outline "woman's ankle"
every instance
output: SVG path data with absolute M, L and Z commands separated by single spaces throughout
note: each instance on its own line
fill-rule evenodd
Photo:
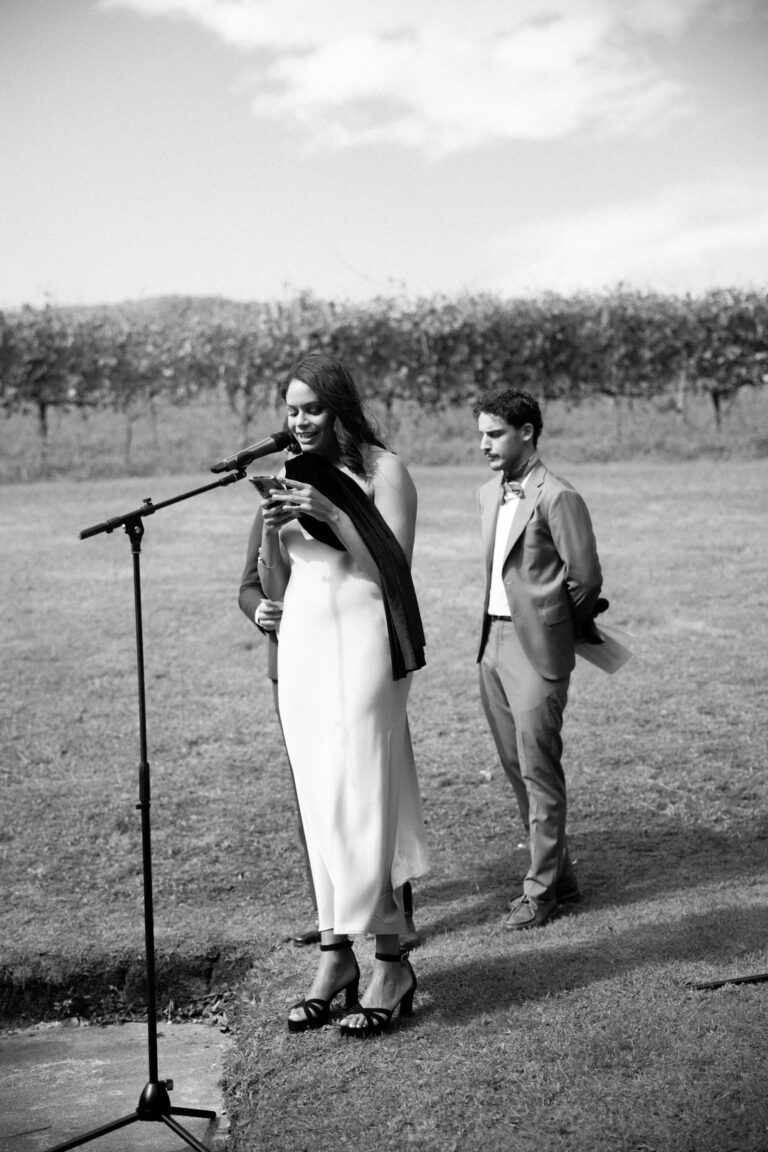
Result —
M 344 934 L 340 935 L 331 930 L 324 929 L 320 931 L 320 942 L 321 950 L 330 951 L 334 951 L 341 950 L 352 947 L 352 943 L 348 935 Z
M 386 935 L 376 935 L 375 940 L 375 952 L 377 960 L 385 957 L 393 962 L 400 959 L 399 934 L 388 934 Z

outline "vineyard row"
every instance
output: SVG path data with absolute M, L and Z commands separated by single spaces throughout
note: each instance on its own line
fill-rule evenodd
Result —
M 566 398 L 573 402 L 594 395 L 649 399 L 671 394 L 682 404 L 686 393 L 707 392 L 718 411 L 721 401 L 745 385 L 758 386 L 768 381 L 768 293 L 717 290 L 698 297 L 671 297 L 619 290 L 605 295 L 508 300 L 488 296 L 407 300 L 382 298 L 365 304 L 328 302 L 304 293 L 290 302 L 252 303 L 177 297 L 104 308 L 30 308 L 0 315 L 0 403 L 6 412 L 36 412 L 44 436 L 49 407 L 110 408 L 128 413 L 161 398 L 181 404 L 214 387 L 226 395 L 246 429 L 256 408 L 275 400 L 292 363 L 307 350 L 323 350 L 344 359 L 367 395 L 389 405 L 399 399 L 439 407 L 468 403 L 481 390 L 503 382 L 529 390 L 543 399 Z

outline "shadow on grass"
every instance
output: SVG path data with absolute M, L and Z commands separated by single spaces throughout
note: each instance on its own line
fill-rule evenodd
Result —
M 657 960 L 725 961 L 732 957 L 734 939 L 742 949 L 749 939 L 758 950 L 768 937 L 768 910 L 748 913 L 760 924 L 760 939 L 743 907 L 691 915 L 685 912 L 685 893 L 721 883 L 734 887 L 734 883 L 768 873 L 768 823 L 758 823 L 749 834 L 681 827 L 679 822 L 657 818 L 654 824 L 603 827 L 580 831 L 572 843 L 585 899 L 576 909 L 579 916 L 659 902 L 643 912 L 645 922 L 632 930 L 606 928 L 603 917 L 593 940 L 579 945 L 552 940 L 548 930 L 511 936 L 500 926 L 511 896 L 521 889 L 526 857 L 510 836 L 510 852 L 500 852 L 497 841 L 486 859 L 452 857 L 450 875 L 437 869 L 414 884 L 416 922 L 425 939 L 451 947 L 471 933 L 469 948 L 485 943 L 488 960 L 463 960 L 429 976 L 435 999 L 458 1004 L 460 1017 L 580 986 Z M 95 1011 L 119 1012 L 121 1004 L 142 1000 L 143 958 L 137 953 L 121 964 L 106 956 L 78 957 L 76 969 L 63 960 L 39 971 L 34 964 L 10 965 L 0 973 L 0 1020 L 60 1018 L 63 1009 L 88 1017 Z M 196 1002 L 210 994 L 212 987 L 233 987 L 243 980 L 259 948 L 252 941 L 199 955 L 185 951 L 158 959 L 158 1001 Z M 732 931 L 723 932 L 724 916 L 731 915 Z M 424 1011 L 442 1011 L 436 1004 Z
M 718 831 L 704 827 L 683 827 L 679 822 L 662 820 L 641 825 L 604 827 L 581 832 L 571 840 L 571 851 L 588 908 L 621 907 L 658 896 L 720 882 L 727 882 L 768 869 L 768 821 L 762 819 L 748 832 Z M 526 856 L 511 845 L 509 855 L 497 853 L 485 861 L 475 861 L 462 877 L 427 876 L 415 886 L 418 909 L 428 916 L 430 904 L 441 905 L 459 902 L 461 906 L 437 915 L 432 931 L 441 931 L 481 924 L 503 914 L 509 898 L 521 891 Z
M 643 923 L 625 931 L 604 928 L 588 941 L 552 943 L 546 939 L 549 930 L 544 928 L 538 938 L 543 942 L 537 947 L 530 934 L 526 935 L 526 948 L 501 955 L 460 960 L 430 973 L 428 983 L 432 1002 L 422 1006 L 423 1016 L 436 1015 L 445 1023 L 457 1023 L 503 1009 L 582 988 L 643 969 L 650 973 L 655 965 L 679 963 L 722 965 L 721 977 L 756 974 L 752 968 L 747 972 L 725 971 L 733 965 L 736 938 L 739 949 L 762 950 L 768 937 L 768 907 L 751 907 L 727 913 L 717 910 L 653 924 Z M 680 996 L 690 992 L 680 979 Z M 728 915 L 728 932 L 724 931 L 724 915 Z M 671 979 L 662 974 L 659 979 Z
M 733 881 L 768 868 L 768 822 L 763 819 L 748 829 L 718 831 L 708 827 L 685 827 L 676 820 L 616 828 L 603 828 L 579 834 L 576 855 L 579 862 L 577 868 L 591 905 L 598 907 L 608 904 L 620 906 L 686 889 L 696 889 L 705 884 Z

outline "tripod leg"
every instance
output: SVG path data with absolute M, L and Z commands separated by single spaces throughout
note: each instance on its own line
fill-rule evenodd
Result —
M 195 1109 L 180 1107 L 171 1107 L 171 1115 L 181 1115 L 191 1117 L 206 1118 L 212 1121 L 216 1119 L 217 1113 L 211 1110 Z
M 64 1143 L 58 1144 L 48 1152 L 62 1152 L 99 1138 L 111 1132 L 137 1121 L 139 1118 L 136 1112 L 110 1123 Z
M 208 1148 L 197 1140 L 185 1129 L 171 1117 L 167 1115 L 164 1115 L 159 1118 L 180 1137 L 184 1141 L 197 1152 L 211 1152 Z

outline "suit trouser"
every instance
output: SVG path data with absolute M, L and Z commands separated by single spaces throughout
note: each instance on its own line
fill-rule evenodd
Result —
M 540 676 L 525 655 L 512 622 L 492 621 L 479 669 L 481 699 L 502 765 L 514 789 L 524 826 L 529 835 L 530 866 L 524 881 L 524 894 L 535 899 L 553 899 L 557 880 L 573 874 L 566 839 L 566 785 L 561 762 L 562 750 L 561 730 L 570 677 L 549 681 Z

